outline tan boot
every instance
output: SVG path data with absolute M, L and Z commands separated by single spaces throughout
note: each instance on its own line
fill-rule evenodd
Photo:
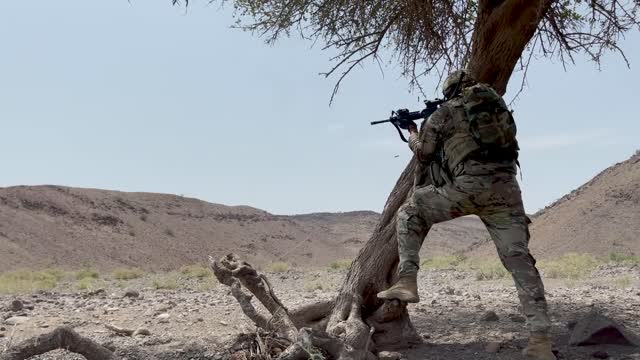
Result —
M 528 346 L 523 350 L 523 354 L 527 360 L 557 360 L 556 356 L 552 353 L 552 342 L 549 336 L 541 334 L 531 334 L 529 340 Z
M 406 275 L 401 275 L 399 279 L 393 286 L 386 290 L 378 293 L 377 297 L 381 299 L 397 299 L 405 302 L 412 303 L 416 303 L 420 301 L 417 289 L 417 274 L 408 274 Z

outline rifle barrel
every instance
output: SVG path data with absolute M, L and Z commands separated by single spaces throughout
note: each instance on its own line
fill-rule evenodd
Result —
M 388 122 L 392 121 L 390 119 L 386 119 L 386 120 L 375 121 L 371 122 L 371 125 L 374 125 Z

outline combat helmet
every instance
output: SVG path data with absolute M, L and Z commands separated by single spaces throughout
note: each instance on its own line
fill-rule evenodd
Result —
M 458 70 L 448 75 L 443 84 L 443 93 L 446 98 L 450 98 L 461 92 L 464 87 L 467 87 L 476 83 L 475 79 L 465 70 Z

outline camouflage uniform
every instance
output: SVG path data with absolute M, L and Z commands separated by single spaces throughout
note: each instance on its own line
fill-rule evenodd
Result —
M 460 98 L 454 98 L 441 106 L 422 126 L 419 133 L 410 135 L 409 145 L 420 161 L 416 174 L 413 193 L 399 211 L 397 217 L 397 233 L 400 257 L 399 270 L 401 276 L 415 274 L 419 268 L 419 251 L 430 228 L 437 223 L 472 214 L 479 216 L 487 228 L 496 247 L 501 261 L 507 270 L 512 274 L 529 328 L 532 332 L 546 333 L 550 327 L 543 284 L 528 248 L 529 236 L 528 225 L 530 221 L 524 210 L 519 186 L 516 177 L 516 165 L 513 155 L 500 159 L 493 156 L 490 160 L 481 152 L 475 151 L 462 157 L 458 149 L 476 145 L 463 138 L 465 133 L 456 130 L 465 117 Z M 423 178 L 429 173 L 424 166 L 443 148 L 444 168 L 449 168 L 450 176 L 445 183 L 436 186 Z

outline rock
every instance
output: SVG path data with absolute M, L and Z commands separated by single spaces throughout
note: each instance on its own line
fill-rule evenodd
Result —
M 221 321 L 219 322 L 221 325 L 228 326 L 228 323 L 225 321 Z
M 607 359 L 609 358 L 609 354 L 607 352 L 603 351 L 597 351 L 592 354 L 593 359 L 594 358 L 601 359 Z
M 140 293 L 136 290 L 130 289 L 125 292 L 124 297 L 134 298 L 138 298 L 140 297 Z
M 14 316 L 4 320 L 4 323 L 8 325 L 17 325 L 27 323 L 25 322 L 29 321 L 29 318 L 25 316 Z
M 6 328 L 4 327 L 0 327 L 0 331 L 6 331 Z
M 514 314 L 510 314 L 512 315 L 509 315 L 510 320 L 517 323 L 524 323 L 526 322 L 526 318 L 520 315 Z
M 445 294 L 448 295 L 454 295 L 455 293 L 455 289 L 451 287 L 447 287 L 445 290 Z
M 497 314 L 493 311 L 487 311 L 482 315 L 480 319 L 481 321 L 490 322 L 494 322 L 499 320 L 499 318 Z
M 160 323 L 168 323 L 169 321 L 170 315 L 167 313 L 163 313 L 161 314 L 156 316 Z
M 401 358 L 401 354 L 397 352 L 386 351 L 382 351 L 378 353 L 378 356 L 379 360 L 400 360 Z
M 498 353 L 500 350 L 502 346 L 502 343 L 500 342 L 489 342 L 485 347 L 485 351 L 489 353 Z
M 151 333 L 148 329 L 144 328 L 139 328 L 131 335 L 134 336 L 139 336 L 137 335 L 143 336 L 147 336 L 151 335 Z
M 4 333 L 0 333 L 0 338 L 4 338 L 6 335 Z
M 10 306 L 10 310 L 14 312 L 17 312 L 23 310 L 24 306 L 23 302 L 17 299 L 13 300 Z
M 620 324 L 609 318 L 596 312 L 591 312 L 584 318 L 579 321 L 572 332 L 569 340 L 569 344 L 578 346 L 604 344 L 612 344 L 632 346 L 640 346 L 640 338 L 636 335 L 632 333 Z
M 101 295 L 106 295 L 106 290 L 102 288 L 98 288 L 100 289 L 97 289 L 88 293 L 88 295 L 92 296 Z

